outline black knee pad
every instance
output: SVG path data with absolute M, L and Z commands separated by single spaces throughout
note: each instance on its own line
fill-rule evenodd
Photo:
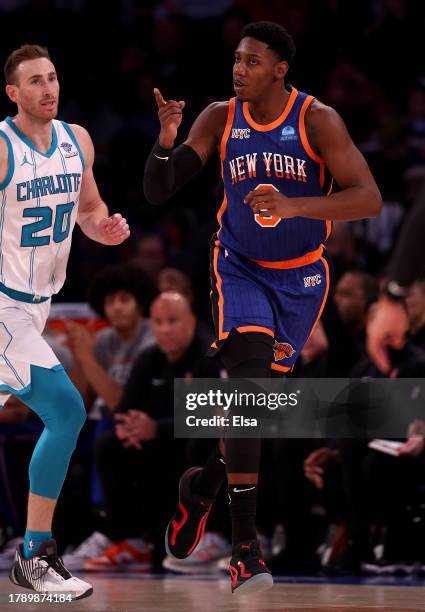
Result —
M 242 333 L 233 328 L 225 342 L 222 348 L 221 354 L 223 363 L 230 377 L 263 378 L 269 378 L 273 356 L 273 345 L 274 341 L 273 337 L 261 332 L 246 332 Z

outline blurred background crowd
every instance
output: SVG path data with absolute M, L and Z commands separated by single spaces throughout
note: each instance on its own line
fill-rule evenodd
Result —
M 365 353 L 365 332 L 392 247 L 408 210 L 419 198 L 425 200 L 425 68 L 419 46 L 425 31 L 425 4 L 399 0 L 214 0 L 115 1 L 55 0 L 1 0 L 2 58 L 24 41 L 48 46 L 61 84 L 60 119 L 85 126 L 93 137 L 96 153 L 94 172 L 102 195 L 112 212 L 121 212 L 129 220 L 132 236 L 125 244 L 111 250 L 89 241 L 76 228 L 66 283 L 55 303 L 88 302 L 99 319 L 82 322 L 81 308 L 60 311 L 68 317 L 52 327 L 47 336 L 85 399 L 89 418 L 82 433 L 56 514 L 56 536 L 71 569 L 158 571 L 162 568 L 188 572 L 216 571 L 229 554 L 229 528 L 224 499 L 219 500 L 204 542 L 188 562 L 175 564 L 162 549 L 163 529 L 174 507 L 177 476 L 185 466 L 204 461 L 211 447 L 210 441 L 173 441 L 172 378 L 225 375 L 218 364 L 202 358 L 213 332 L 209 301 L 208 247 L 221 194 L 218 158 L 210 159 L 200 174 L 160 209 L 146 203 L 141 187 L 144 163 L 160 129 L 152 89 L 159 86 L 165 99 L 185 100 L 184 120 L 178 138 L 183 141 L 195 117 L 209 102 L 231 98 L 233 53 L 244 23 L 268 18 L 285 26 L 295 39 L 297 54 L 286 80 L 335 108 L 342 115 L 357 146 L 366 157 L 383 196 L 383 210 L 379 218 L 351 223 L 336 222 L 327 246 L 333 260 L 334 288 L 321 322 L 305 348 L 293 376 L 312 377 L 381 376 Z M 364 440 L 279 440 L 265 443 L 259 507 L 259 531 L 263 546 L 278 571 L 293 573 L 325 571 L 339 573 L 425 571 L 425 495 L 424 422 L 416 419 L 406 423 L 406 438 L 397 457 L 372 451 Z M 5 547 L 0 565 L 9 568 L 13 539 L 23 534 L 27 488 L 27 465 L 41 424 L 15 399 L 0 414 L 0 534 Z M 405 347 L 392 355 L 392 377 L 423 377 L 425 373 L 425 280 L 416 282 L 406 300 L 411 328 Z M 3 116 L 14 113 L 3 95 L 0 105 Z

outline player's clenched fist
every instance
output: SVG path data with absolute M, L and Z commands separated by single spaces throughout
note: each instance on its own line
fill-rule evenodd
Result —
M 158 108 L 158 116 L 160 121 L 161 127 L 159 138 L 159 144 L 164 148 L 172 148 L 177 135 L 177 131 L 182 121 L 182 111 L 185 105 L 185 101 L 177 101 L 171 100 L 165 102 L 159 89 L 154 88 L 154 93 Z
M 130 235 L 129 226 L 126 219 L 119 213 L 113 215 L 102 220 L 99 226 L 103 244 L 112 245 L 118 245 L 125 241 Z

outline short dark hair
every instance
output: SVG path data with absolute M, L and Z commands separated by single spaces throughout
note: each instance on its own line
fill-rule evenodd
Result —
M 260 21 L 247 24 L 243 29 L 241 35 L 241 39 L 245 37 L 250 37 L 265 43 L 279 57 L 281 61 L 287 61 L 289 65 L 294 59 L 296 48 L 292 37 L 283 26 L 269 21 Z
M 24 44 L 9 55 L 4 66 L 4 74 L 7 85 L 8 84 L 16 85 L 15 73 L 18 66 L 24 61 L 43 58 L 51 59 L 47 48 L 39 45 Z
M 104 305 L 106 297 L 120 291 L 126 291 L 134 296 L 140 308 L 141 312 L 145 314 L 149 312 L 150 305 L 157 292 L 153 282 L 139 266 L 132 264 L 112 264 L 107 266 L 97 273 L 89 287 L 88 292 L 88 301 L 93 310 L 103 317 L 104 315 Z

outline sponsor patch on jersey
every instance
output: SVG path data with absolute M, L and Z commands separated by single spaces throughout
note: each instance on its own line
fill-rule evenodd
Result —
M 250 128 L 239 129 L 233 128 L 232 131 L 231 138 L 234 139 L 249 139 L 250 137 Z
M 295 353 L 295 350 L 291 344 L 285 342 L 281 343 L 276 341 L 275 340 L 273 348 L 274 356 L 275 361 L 280 361 L 284 359 L 289 358 Z
M 283 141 L 297 140 L 298 138 L 297 134 L 296 133 L 295 128 L 289 125 L 287 125 L 282 128 L 281 133 L 280 140 Z
M 321 284 L 321 276 L 322 275 L 318 274 L 316 275 L 304 277 L 304 287 L 306 288 L 315 286 Z

